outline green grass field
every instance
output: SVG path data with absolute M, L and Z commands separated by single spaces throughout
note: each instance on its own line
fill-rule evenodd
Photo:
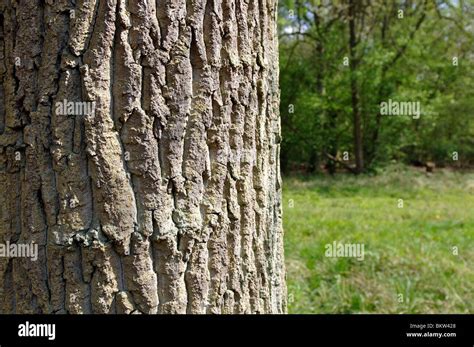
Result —
M 363 176 L 341 175 L 333 177 L 319 176 L 309 178 L 285 177 L 283 195 L 286 263 L 287 268 L 289 313 L 474 313 L 474 173 L 463 173 L 440 170 L 429 176 L 423 171 L 404 167 L 393 167 L 375 176 Z M 363 243 L 365 248 L 365 256 L 363 262 L 353 258 L 325 257 L 325 245 L 335 241 L 345 243 Z M 399 199 L 403 199 L 403 208 L 398 207 Z

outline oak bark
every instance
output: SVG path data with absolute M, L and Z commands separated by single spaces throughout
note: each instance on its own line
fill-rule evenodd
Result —
M 38 261 L 27 258 L 0 258 L 0 313 L 286 313 L 286 294 L 281 217 L 281 181 L 279 169 L 280 136 L 276 0 L 0 0 L 0 243 L 35 243 L 39 245 Z M 57 105 L 62 102 L 95 104 L 94 112 L 84 115 L 59 113 Z

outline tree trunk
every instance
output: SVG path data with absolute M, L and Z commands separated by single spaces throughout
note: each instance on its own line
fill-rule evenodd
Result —
M 281 217 L 281 180 L 279 170 L 280 137 L 276 0 L 76 0 L 0 0 L 0 243 L 39 245 L 37 262 L 31 257 L 0 257 L 0 313 L 286 313 L 286 295 Z
M 349 0 L 349 39 L 350 61 L 350 67 L 351 73 L 350 77 L 351 93 L 351 101 L 353 117 L 353 131 L 355 159 L 356 169 L 355 168 L 356 173 L 361 173 L 364 169 L 362 124 L 359 103 L 359 99 L 356 73 L 358 61 L 355 52 L 356 45 L 357 45 L 355 24 L 356 20 L 356 4 L 355 0 Z

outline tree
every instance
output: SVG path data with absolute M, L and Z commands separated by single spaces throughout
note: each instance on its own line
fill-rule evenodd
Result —
M 473 74 L 473 28 L 474 8 L 471 3 L 450 0 L 442 1 L 374 0 L 370 1 L 292 0 L 281 0 L 279 23 L 282 96 L 281 101 L 282 128 L 284 134 L 282 146 L 282 169 L 288 171 L 327 171 L 334 174 L 342 169 L 355 173 L 363 171 L 373 173 L 395 161 L 410 164 L 434 162 L 439 166 L 472 166 L 473 150 L 472 142 L 474 127 L 472 120 Z M 403 116 L 389 117 L 382 115 L 380 104 L 391 100 L 419 102 L 422 111 L 418 120 Z M 463 159 L 458 161 L 452 159 L 454 152 L 463 154 Z M 292 107 L 293 112 L 288 112 L 288 104 Z
M 0 257 L 0 313 L 282 313 L 286 311 L 286 295 L 281 217 L 281 180 L 279 170 L 280 135 L 276 1 L 206 0 L 135 1 L 115 0 L 25 0 L 17 1 L 1 0 L 0 7 L 0 167 L 1 244 L 38 246 L 38 259 L 23 257 Z
M 364 170 L 363 147 L 362 121 L 359 106 L 359 99 L 356 74 L 358 61 L 356 58 L 355 50 L 358 42 L 357 41 L 355 29 L 356 15 L 356 4 L 353 0 L 349 0 L 348 10 L 349 36 L 349 43 L 351 79 L 351 100 L 353 119 L 353 127 L 354 147 L 356 167 L 356 173 L 360 173 Z

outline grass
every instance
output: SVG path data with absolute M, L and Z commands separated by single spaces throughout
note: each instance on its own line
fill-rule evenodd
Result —
M 285 241 L 289 313 L 474 313 L 474 173 L 463 173 L 440 170 L 429 176 L 421 170 L 402 167 L 393 167 L 377 176 L 318 176 L 309 178 L 285 177 L 283 192 Z M 364 244 L 365 256 L 362 262 L 354 258 L 325 257 L 325 245 L 335 242 Z M 398 207 L 399 199 L 403 199 L 403 208 Z M 454 254 L 453 246 L 458 248 L 458 255 Z

